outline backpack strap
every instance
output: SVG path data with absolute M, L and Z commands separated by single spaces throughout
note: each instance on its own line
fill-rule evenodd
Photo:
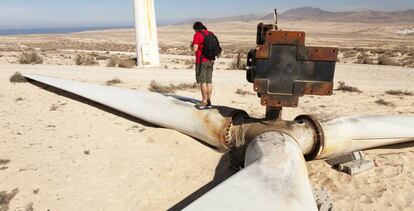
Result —
M 201 33 L 204 39 L 203 42 L 203 48 L 204 46 L 205 37 L 211 33 L 212 32 L 210 32 L 206 30 L 207 32 L 207 34 L 206 34 L 202 31 L 200 31 L 200 35 Z M 200 64 L 200 68 L 201 68 L 203 53 L 203 49 L 201 49 L 200 63 L 198 64 Z

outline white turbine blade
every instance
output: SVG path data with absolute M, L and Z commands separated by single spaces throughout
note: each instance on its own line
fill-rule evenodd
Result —
M 304 210 L 309 211 L 317 209 L 308 177 L 305 161 L 300 148 L 290 136 L 276 132 L 269 132 L 258 136 L 249 146 L 246 153 L 246 168 L 234 175 L 188 206 L 185 210 L 209 211 L 214 210 L 249 210 L 271 211 L 278 210 L 285 211 Z
M 27 78 L 58 88 L 83 97 L 102 104 L 128 114 L 153 124 L 176 130 L 201 140 L 214 147 L 220 148 L 220 135 L 221 128 L 225 120 L 223 108 L 220 112 L 217 109 L 199 110 L 195 108 L 195 100 L 176 96 L 172 96 L 149 92 L 145 92 L 121 88 L 98 85 L 66 80 L 31 74 L 22 74 Z M 232 110 L 228 108 L 229 114 Z
M 358 116 L 356 117 L 350 117 L 333 120 L 322 125 L 324 133 L 325 139 L 322 149 L 317 158 L 321 159 L 334 157 L 360 150 L 368 149 L 377 147 L 414 141 L 414 116 Z

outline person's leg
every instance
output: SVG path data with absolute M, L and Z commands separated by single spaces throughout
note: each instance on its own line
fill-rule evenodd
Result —
M 208 61 L 210 62 L 206 63 L 204 68 L 206 69 L 206 79 L 208 92 L 207 99 L 210 108 L 211 106 L 211 100 L 213 89 L 212 79 L 213 71 L 214 62 L 212 61 Z
M 207 91 L 208 89 L 207 100 L 210 101 L 211 101 L 211 98 L 213 90 L 213 84 L 211 83 L 207 83 Z
M 203 103 L 207 103 L 208 99 L 209 99 L 208 96 L 209 92 L 208 87 L 206 83 L 201 83 L 200 85 L 202 97 L 202 101 Z

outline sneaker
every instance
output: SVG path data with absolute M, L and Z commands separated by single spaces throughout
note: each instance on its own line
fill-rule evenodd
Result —
M 211 109 L 209 108 L 213 108 L 211 101 L 212 100 L 208 100 L 207 103 L 206 108 Z
M 209 103 L 202 102 L 198 102 L 200 103 L 196 103 L 198 104 L 196 105 L 198 109 L 202 110 L 207 108 L 208 104 Z

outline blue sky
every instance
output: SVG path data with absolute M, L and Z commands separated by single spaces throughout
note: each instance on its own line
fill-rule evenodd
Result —
M 133 0 L 0 0 L 0 29 L 11 28 L 67 27 L 102 26 L 110 26 L 131 25 L 133 20 Z M 388 11 L 397 10 L 414 9 L 414 0 L 307 0 L 226 0 L 209 0 L 205 1 L 183 0 L 155 0 L 157 17 L 158 21 L 163 23 L 197 17 L 218 17 L 238 15 L 251 13 L 260 14 L 270 13 L 274 7 L 282 11 L 292 8 L 307 6 L 318 7 L 327 10 L 335 11 L 358 10 L 367 10 L 367 9 Z

